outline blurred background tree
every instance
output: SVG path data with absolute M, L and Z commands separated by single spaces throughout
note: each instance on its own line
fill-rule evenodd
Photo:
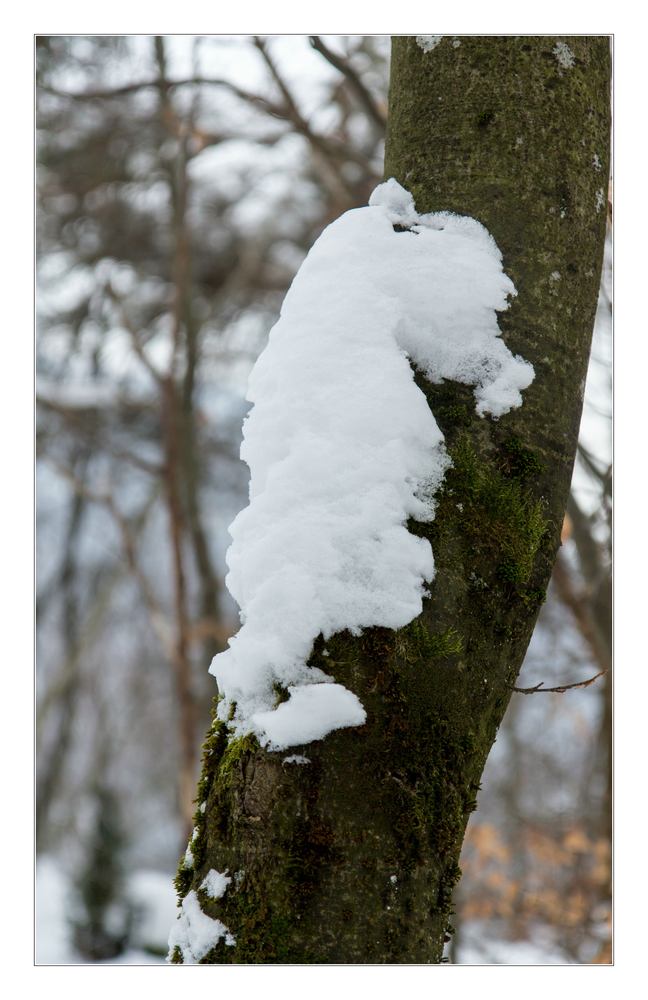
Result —
M 236 627 L 236 611 L 224 588 L 227 525 L 246 501 L 246 469 L 238 460 L 246 377 L 277 315 L 283 296 L 309 247 L 328 223 L 351 207 L 363 205 L 381 177 L 390 40 L 384 36 L 131 36 L 54 36 L 37 38 L 38 318 L 37 355 L 37 843 L 43 892 L 63 891 L 73 872 L 92 863 L 98 788 L 109 788 L 123 824 L 125 885 L 145 895 L 121 961 L 135 960 L 134 946 L 159 952 L 173 915 L 172 871 L 190 826 L 200 746 L 215 689 L 206 667 Z M 608 245 L 579 452 L 561 558 L 523 670 L 530 687 L 567 684 L 607 670 L 596 685 L 562 694 L 516 695 L 488 765 L 477 811 L 470 822 L 451 961 L 609 961 L 611 722 L 611 375 L 610 249 Z M 62 915 L 41 903 L 38 933 L 41 961 L 74 960 L 73 944 L 54 924 Z
M 111 959 L 123 952 L 129 937 L 132 911 L 123 888 L 123 855 L 124 841 L 121 823 L 119 798 L 100 779 L 93 792 L 95 812 L 91 833 L 88 839 L 85 862 L 78 873 L 75 885 L 76 893 L 73 906 L 72 926 L 74 946 L 82 957 L 89 962 Z

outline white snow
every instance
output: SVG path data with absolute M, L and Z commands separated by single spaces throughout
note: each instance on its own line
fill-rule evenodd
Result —
M 252 722 L 257 731 L 263 732 L 273 747 L 282 748 L 296 744 L 302 744 L 321 739 L 333 730 L 361 725 L 366 721 L 366 713 L 357 696 L 341 685 L 333 683 L 313 683 L 302 686 L 292 686 L 287 689 L 291 697 L 275 709 L 256 713 L 252 717 Z
M 201 883 L 200 888 L 204 890 L 209 897 L 216 900 L 223 896 L 228 886 L 233 878 L 225 873 L 221 873 L 211 868 Z
M 193 868 L 194 864 L 194 858 L 192 850 L 192 845 L 198 836 L 199 834 L 199 827 L 194 827 L 193 831 L 183 858 L 183 868 Z
M 292 764 L 303 765 L 308 764 L 311 762 L 309 758 L 303 755 L 297 754 L 293 754 L 283 758 L 282 764 Z
M 526 928 L 527 939 L 509 940 L 503 920 L 487 919 L 473 919 L 462 921 L 457 961 L 458 965 L 485 965 L 530 966 L 551 965 L 560 966 L 578 964 L 574 958 L 567 957 L 564 950 L 557 946 L 555 938 L 555 929 L 541 924 Z
M 564 69 L 571 69 L 575 64 L 575 57 L 573 52 L 569 46 L 565 43 L 561 41 L 557 42 L 552 51 L 560 66 Z
M 183 900 L 181 909 L 169 935 L 169 950 L 168 961 L 170 961 L 176 946 L 181 949 L 184 964 L 196 964 L 224 937 L 226 946 L 235 946 L 235 939 L 228 929 L 221 921 L 210 917 L 202 911 L 196 892 L 191 890 Z
M 96 964 L 156 965 L 164 963 L 162 958 L 147 949 L 164 949 L 167 943 L 169 927 L 177 911 L 176 896 L 170 872 L 148 871 L 134 871 L 128 877 L 128 898 L 134 909 L 134 921 L 129 945 L 120 956 Z M 72 965 L 95 964 L 75 950 L 69 920 L 74 894 L 69 877 L 59 859 L 47 856 L 38 859 L 36 873 L 36 910 L 35 914 L 36 948 L 36 965 Z
M 439 43 L 442 39 L 444 35 L 416 35 L 416 41 L 419 47 L 426 53 L 431 52 Z
M 242 628 L 210 666 L 222 694 L 218 716 L 228 721 L 233 702 L 236 708 L 231 728 L 236 733 L 255 731 L 262 744 L 276 750 L 322 738 L 335 729 L 364 723 L 365 711 L 357 698 L 322 671 L 305 665 L 316 637 L 379 625 L 397 630 L 420 614 L 425 588 L 435 577 L 431 545 L 407 531 L 407 519 L 433 520 L 435 497 L 449 463 L 440 429 L 412 373 L 415 365 L 434 383 L 449 378 L 474 387 L 477 414 L 498 417 L 521 404 L 521 392 L 535 377 L 532 366 L 511 354 L 500 337 L 496 312 L 506 309 L 515 288 L 502 269 L 501 254 L 489 233 L 476 220 L 445 213 L 418 215 L 411 195 L 392 179 L 376 188 L 368 207 L 349 211 L 325 230 L 308 255 L 287 294 L 280 316 L 250 377 L 247 397 L 254 405 L 245 424 L 241 455 L 251 468 L 250 502 L 230 526 L 227 587 L 240 606 Z M 288 690 L 289 700 L 276 706 L 276 684 Z
M 74 952 L 70 925 L 66 917 L 70 910 L 70 887 L 60 867 L 53 858 L 46 857 L 39 859 L 35 883 L 35 965 L 69 964 L 78 960 Z

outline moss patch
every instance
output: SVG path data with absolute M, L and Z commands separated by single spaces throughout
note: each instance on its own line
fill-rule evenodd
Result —
M 546 506 L 543 500 L 538 500 L 526 483 L 538 465 L 532 453 L 521 446 L 513 452 L 505 449 L 502 463 L 507 471 L 480 460 L 469 438 L 463 434 L 451 450 L 453 466 L 447 477 L 446 491 L 462 498 L 462 515 L 458 523 L 464 536 L 487 552 L 491 550 L 497 561 L 497 574 L 500 579 L 515 588 L 523 588 L 531 576 L 536 556 L 548 526 Z
M 259 748 L 258 740 L 252 733 L 241 736 L 230 738 L 223 752 L 216 775 L 216 781 L 221 789 L 231 784 L 240 769 L 245 758 Z
M 439 633 L 432 633 L 421 618 L 415 620 L 396 632 L 395 643 L 396 654 L 408 663 L 420 662 L 424 663 L 447 658 L 461 653 L 463 646 L 461 638 L 455 628 L 451 627 Z
M 178 895 L 178 905 L 180 906 L 182 901 L 189 892 L 191 888 L 193 880 L 194 872 L 193 866 L 189 867 L 185 865 L 184 854 L 180 860 L 174 879 L 174 886 Z
M 536 452 L 522 443 L 517 436 L 508 436 L 500 446 L 500 460 L 503 472 L 507 475 L 521 481 L 526 482 L 544 473 L 545 469 L 545 464 Z

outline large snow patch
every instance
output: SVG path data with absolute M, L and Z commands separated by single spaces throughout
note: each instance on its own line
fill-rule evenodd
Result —
M 230 526 L 227 586 L 241 608 L 241 629 L 211 665 L 222 695 L 218 716 L 227 721 L 234 703 L 233 731 L 255 731 L 262 744 L 276 750 L 322 738 L 334 729 L 362 724 L 366 716 L 360 701 L 323 672 L 306 666 L 315 639 L 347 629 L 354 633 L 371 626 L 403 627 L 421 613 L 424 591 L 435 575 L 431 544 L 407 531 L 407 519 L 432 520 L 435 497 L 449 463 L 441 431 L 412 373 L 415 365 L 433 382 L 449 379 L 474 386 L 477 413 L 498 417 L 522 403 L 520 393 L 535 377 L 532 366 L 510 352 L 498 334 L 497 312 L 506 309 L 515 287 L 502 269 L 502 256 L 489 232 L 474 219 L 443 213 L 417 215 L 412 196 L 392 179 L 375 189 L 368 207 L 347 212 L 323 232 L 296 275 L 268 341 L 251 374 L 247 397 L 254 405 L 245 423 L 241 454 L 251 471 L 250 502 Z M 290 692 L 290 700 L 277 705 L 277 686 Z

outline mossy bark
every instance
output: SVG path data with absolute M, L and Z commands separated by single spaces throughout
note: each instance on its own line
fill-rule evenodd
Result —
M 507 346 L 534 364 L 536 377 L 519 408 L 497 421 L 477 418 L 471 390 L 453 383 L 421 386 L 444 433 L 452 461 L 432 525 L 410 527 L 431 540 L 438 572 L 420 618 L 398 632 L 375 627 L 357 638 L 345 633 L 315 647 L 311 660 L 357 694 L 367 710 L 367 724 L 290 751 L 308 756 L 308 764 L 285 763 L 286 754 L 264 752 L 252 738 L 228 744 L 222 725 L 215 723 L 205 746 L 205 766 L 199 794 L 193 867 L 180 869 L 179 892 L 197 889 L 210 867 L 235 877 L 222 899 L 215 901 L 198 892 L 205 912 L 223 921 L 237 939 L 235 948 L 221 942 L 202 961 L 208 963 L 440 963 L 466 821 L 475 806 L 481 775 L 529 642 L 557 550 L 574 457 L 603 250 L 608 171 L 610 58 L 608 37 L 495 37 L 445 38 L 428 54 L 410 37 L 394 38 L 385 172 L 413 191 L 419 211 L 448 209 L 478 218 L 495 237 L 519 294 L 500 323 Z

